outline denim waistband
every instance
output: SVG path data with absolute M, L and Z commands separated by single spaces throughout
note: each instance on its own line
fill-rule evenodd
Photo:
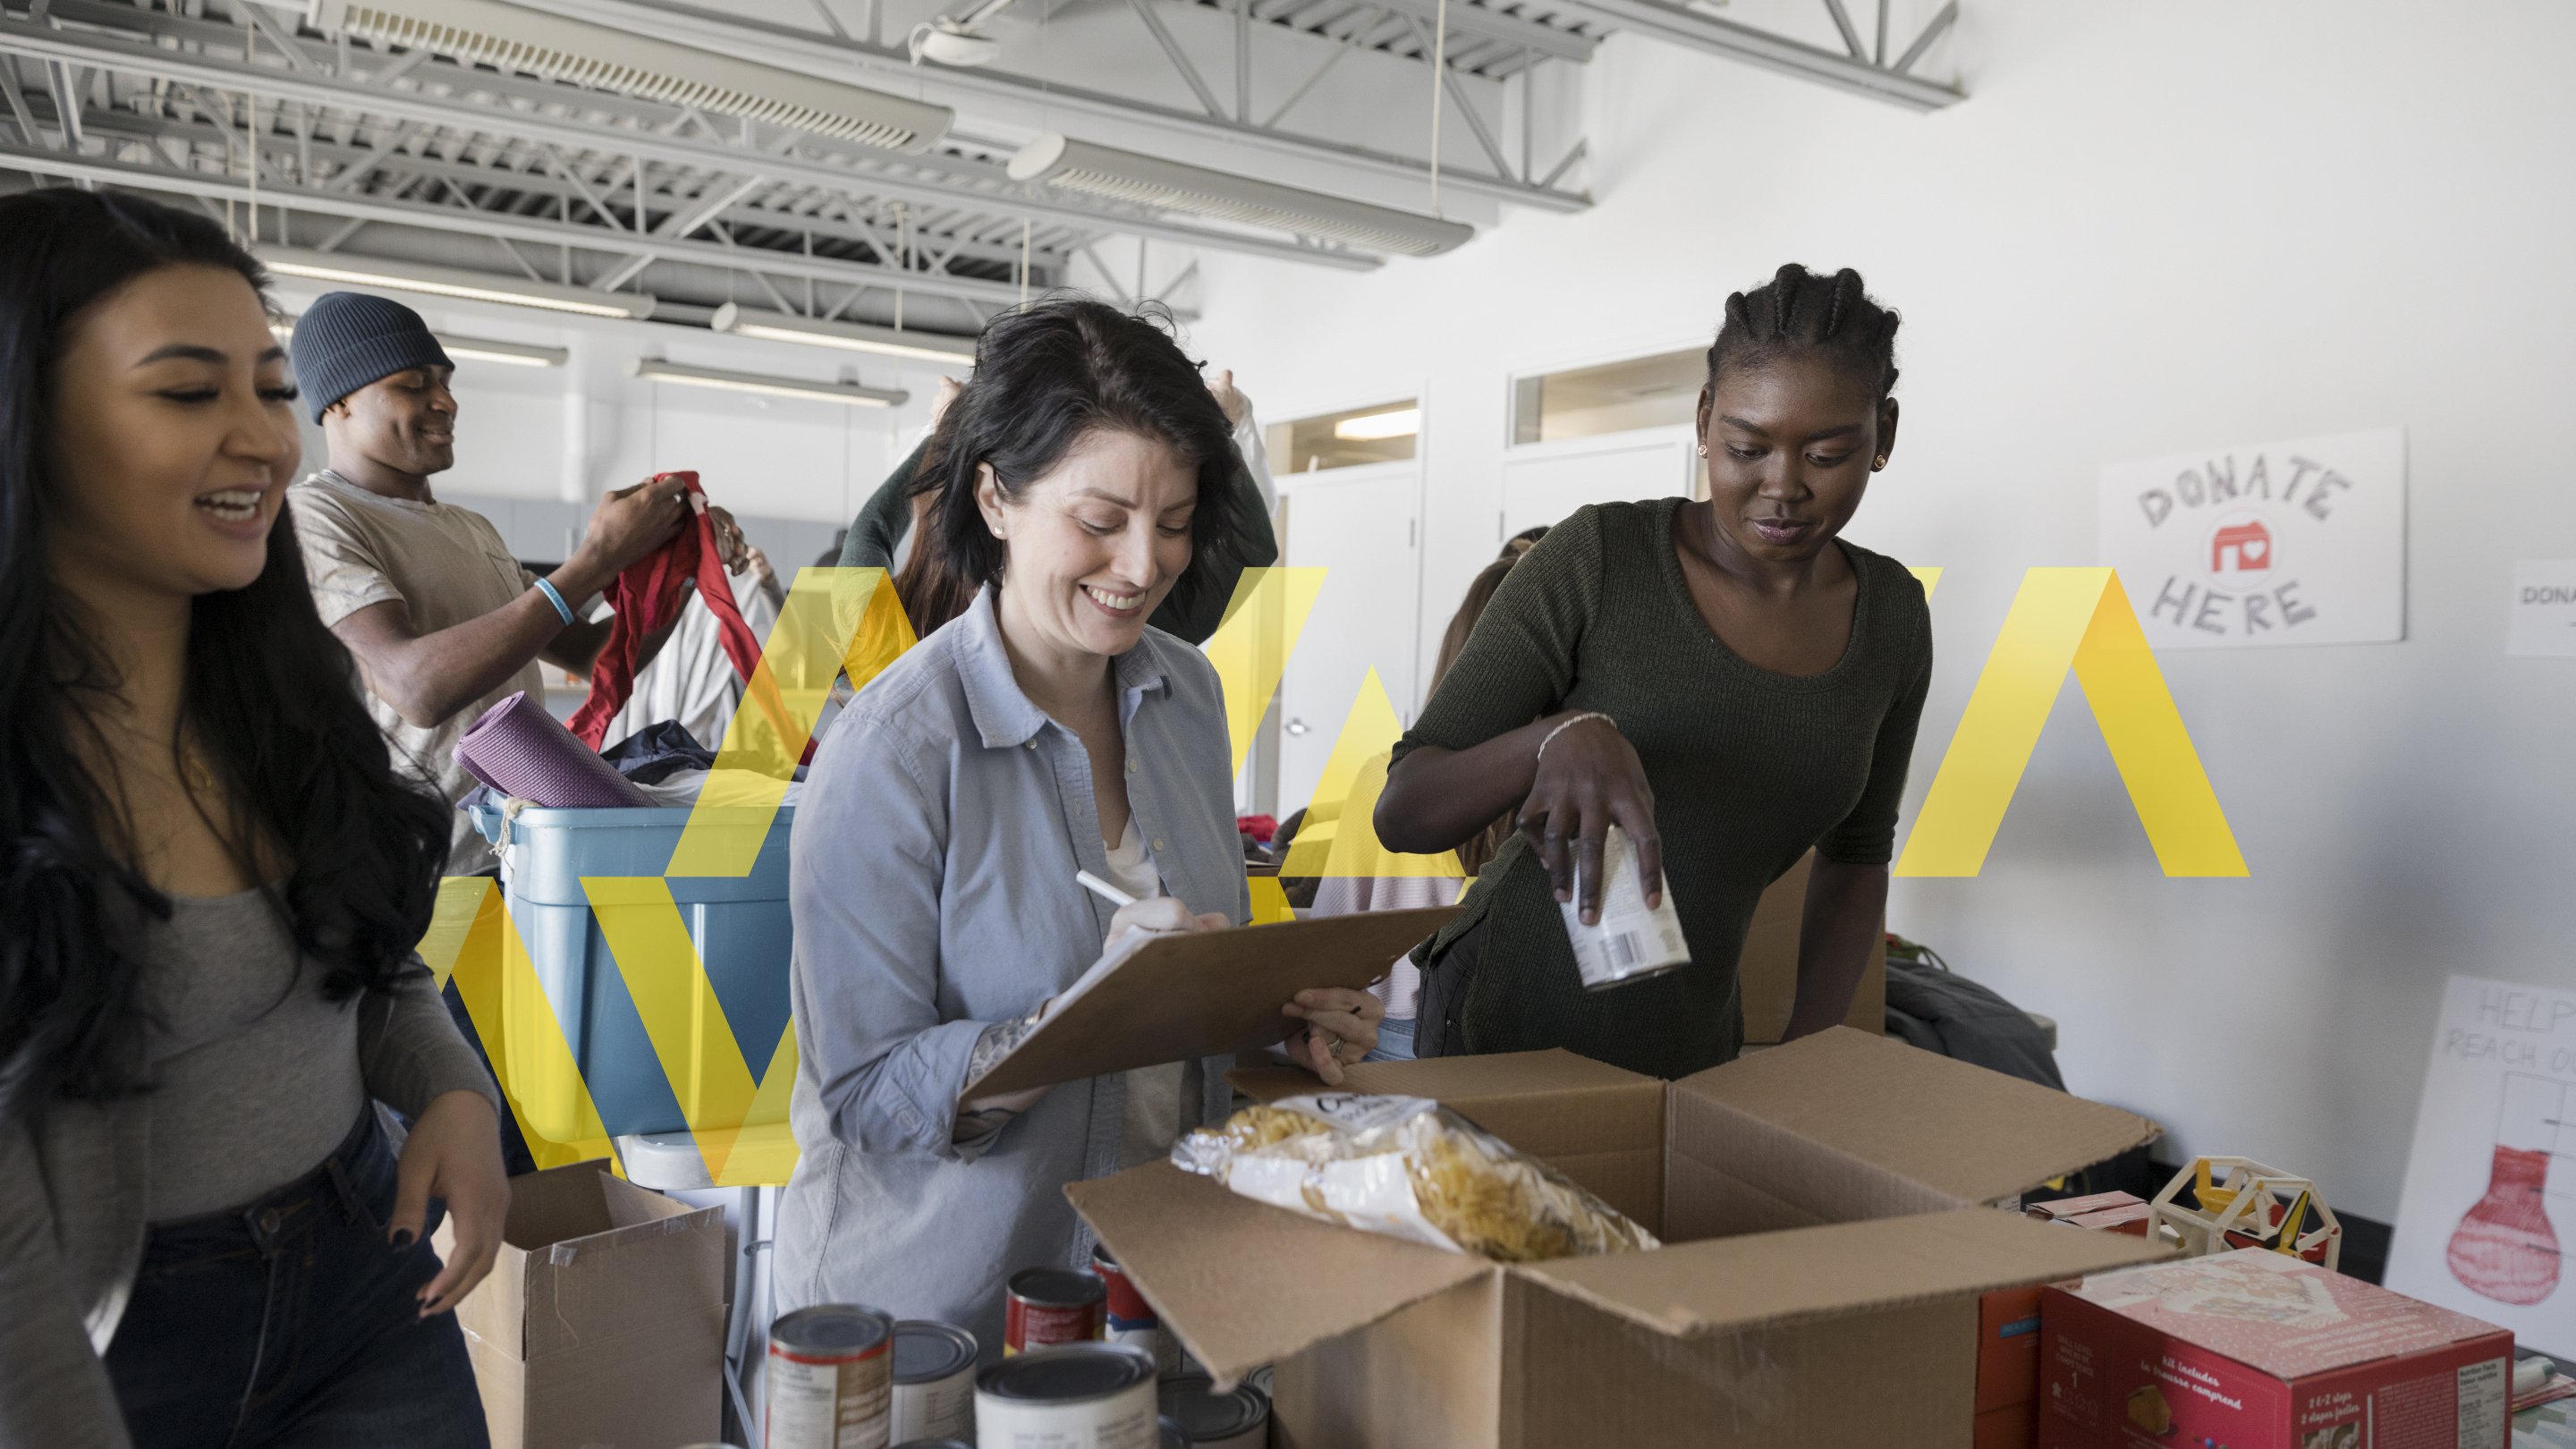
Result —
M 347 1224 L 380 1232 L 384 1225 L 373 1218 L 364 1193 L 353 1175 L 369 1150 L 383 1151 L 374 1103 L 363 1103 L 355 1123 L 330 1155 L 317 1167 L 243 1205 L 150 1225 L 154 1245 L 214 1249 L 247 1245 L 265 1255 L 318 1224 L 320 1212 L 335 1208 Z

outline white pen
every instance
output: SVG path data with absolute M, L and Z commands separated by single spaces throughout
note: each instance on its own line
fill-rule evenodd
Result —
M 1085 869 L 1077 871 L 1076 880 L 1081 885 L 1120 907 L 1136 904 L 1136 898 L 1118 887 Z

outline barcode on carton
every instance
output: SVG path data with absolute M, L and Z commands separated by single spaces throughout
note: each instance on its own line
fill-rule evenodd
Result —
M 1624 971 L 1632 969 L 1641 961 L 1643 955 L 1636 932 L 1629 932 L 1605 937 L 1604 948 L 1608 963 L 1614 971 Z

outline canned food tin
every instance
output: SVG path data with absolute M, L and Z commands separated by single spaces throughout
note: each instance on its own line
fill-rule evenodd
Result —
M 904 1320 L 894 1324 L 892 1375 L 892 1435 L 898 1442 L 972 1438 L 973 1431 L 974 1371 L 979 1348 L 972 1333 L 948 1324 L 922 1320 Z
M 888 1314 L 860 1305 L 816 1305 L 787 1314 L 772 1323 L 768 1355 L 764 1449 L 883 1449 L 891 1442 L 890 1399 L 894 1324 Z
M 1105 1247 L 1094 1246 L 1093 1269 L 1106 1286 L 1105 1315 L 1105 1337 L 1109 1342 L 1127 1343 L 1145 1350 L 1155 1358 L 1159 1373 L 1167 1375 L 1181 1370 L 1178 1342 L 1160 1326 L 1159 1317 Z
M 894 1446 L 894 1449 L 976 1449 L 975 1445 L 966 1440 L 954 1439 L 921 1439 Z
M 1165 1416 L 1159 1419 L 1159 1443 L 1162 1449 L 1191 1449 L 1187 1435 L 1172 1418 Z
M 1106 1284 L 1095 1275 L 1066 1269 L 1029 1269 L 1010 1278 L 1007 1289 L 1004 1352 L 1007 1356 L 1042 1347 L 1099 1340 L 1105 1329 Z
M 982 1369 L 977 1376 L 976 1406 L 979 1449 L 1158 1449 L 1159 1432 L 1155 1373 L 1150 1357 L 1132 1347 L 1102 1343 L 1078 1343 L 1031 1350 Z
M 1203 1374 L 1182 1374 L 1163 1377 L 1159 1387 L 1161 1413 L 1181 1427 L 1193 1449 L 1265 1449 L 1269 1442 L 1269 1400 L 1267 1394 L 1247 1381 L 1224 1393 L 1215 1392 L 1212 1378 Z

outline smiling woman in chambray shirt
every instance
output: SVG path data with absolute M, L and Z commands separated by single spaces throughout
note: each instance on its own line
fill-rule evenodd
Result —
M 800 1060 L 790 1117 L 802 1154 L 784 1199 L 777 1243 L 779 1310 L 851 1302 L 969 1328 L 988 1360 L 1000 1356 L 1005 1283 L 1024 1268 L 1086 1266 L 1091 1244 L 1061 1188 L 1165 1152 L 1177 1134 L 1225 1110 L 1224 1057 L 1108 1076 L 960 1107 L 964 1087 L 1024 1033 L 1031 1015 L 1081 977 L 1117 929 L 1219 930 L 1249 917 L 1222 689 L 1203 655 L 1144 621 L 1211 541 L 1213 508 L 1235 463 L 1224 413 L 1165 332 L 1095 302 L 1058 299 L 997 318 L 981 342 L 976 376 L 943 417 L 929 451 L 939 499 L 926 525 L 960 576 L 986 584 L 973 605 L 864 688 L 819 746 L 794 822 L 790 890 L 796 937 L 791 986 Z M 1366 993 L 1334 991 L 1282 1009 L 1309 1022 L 1289 1053 L 1330 1080 L 1373 1045 L 1380 1009 Z M 1080 870 L 1127 882 L 1140 901 L 1114 912 L 1075 882 Z

